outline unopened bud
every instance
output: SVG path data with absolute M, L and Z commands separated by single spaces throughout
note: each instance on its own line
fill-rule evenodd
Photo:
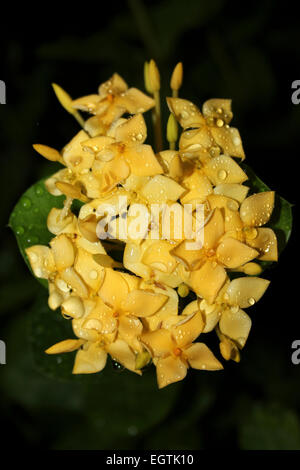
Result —
M 189 293 L 189 288 L 185 283 L 181 283 L 183 284 L 180 284 L 177 290 L 179 296 L 183 298 L 187 296 Z
M 78 111 L 73 108 L 72 105 L 72 99 L 70 95 L 61 87 L 57 84 L 52 82 L 52 86 L 58 100 L 65 110 L 74 116 L 81 126 L 84 127 L 84 121 Z
M 152 59 L 151 59 L 149 64 L 148 73 L 150 89 L 151 89 L 151 93 L 154 93 L 160 90 L 160 76 L 158 68 L 154 60 Z
M 175 67 L 173 71 L 172 76 L 170 82 L 170 86 L 172 90 L 178 91 L 180 88 L 182 84 L 183 76 L 183 67 L 182 62 L 179 62 Z
M 176 120 L 173 114 L 170 114 L 168 119 L 167 128 L 167 139 L 169 143 L 174 143 L 177 141 L 178 137 L 178 125 Z
M 59 152 L 57 150 L 45 145 L 39 144 L 34 144 L 33 147 L 37 152 L 45 158 L 51 161 L 59 161 L 61 160 L 61 156 Z
M 144 67 L 144 82 L 145 88 L 148 93 L 153 94 L 153 92 L 150 85 L 149 72 L 149 63 L 146 61 L 145 60 Z
M 139 353 L 136 355 L 135 369 L 138 370 L 142 369 L 143 368 L 150 362 L 151 358 L 151 357 L 148 351 L 144 351 Z

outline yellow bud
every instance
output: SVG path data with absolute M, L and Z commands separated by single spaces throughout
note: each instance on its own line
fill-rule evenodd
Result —
M 45 145 L 39 144 L 34 144 L 33 147 L 37 152 L 45 158 L 51 161 L 60 161 L 62 158 L 60 154 L 57 150 Z
M 182 62 L 179 62 L 174 69 L 170 82 L 170 86 L 172 90 L 177 91 L 179 90 L 182 84 L 183 76 L 183 67 Z
M 181 283 L 183 284 L 180 284 L 177 291 L 179 296 L 183 298 L 186 297 L 189 293 L 189 288 L 185 283 Z
M 256 276 L 260 274 L 261 274 L 262 270 L 261 266 L 256 263 L 252 262 L 248 262 L 250 263 L 245 264 L 243 268 L 243 272 L 248 275 L 251 275 Z
M 81 126 L 84 127 L 84 121 L 81 116 L 72 106 L 72 99 L 70 95 L 61 87 L 58 84 L 52 83 L 52 86 L 58 100 L 65 110 L 74 116 Z
M 151 59 L 149 64 L 148 73 L 150 89 L 151 89 L 151 94 L 160 90 L 160 76 L 158 68 L 154 60 L 152 59 Z
M 167 139 L 169 143 L 174 143 L 177 141 L 178 137 L 178 125 L 176 120 L 173 114 L 170 114 L 168 119 L 167 128 Z
M 150 85 L 149 74 L 149 63 L 146 61 L 145 60 L 144 67 L 144 80 L 145 88 L 148 93 L 152 94 L 153 92 Z
M 149 353 L 150 352 L 145 351 L 141 352 L 136 355 L 135 368 L 137 370 L 139 370 L 143 368 L 150 362 L 151 358 L 151 357 Z

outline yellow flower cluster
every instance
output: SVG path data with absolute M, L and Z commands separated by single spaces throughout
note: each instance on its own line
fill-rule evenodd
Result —
M 146 110 L 159 111 L 156 101 L 160 81 L 152 61 L 145 66 L 147 90 L 153 98 L 134 88 L 130 88 L 117 73 L 100 86 L 98 93 L 68 102 L 69 98 L 58 86 L 56 92 L 65 108 L 81 122 L 84 128 L 60 151 L 38 144 L 33 147 L 48 160 L 60 162 L 64 167 L 45 182 L 51 195 L 66 195 L 63 209 L 52 208 L 48 216 L 47 227 L 54 236 L 48 246 L 36 245 L 26 250 L 34 275 L 49 282 L 49 307 L 54 310 L 60 307 L 63 316 L 71 320 L 76 339 L 68 339 L 52 346 L 45 352 L 53 354 L 77 350 L 73 374 L 98 373 L 106 366 L 107 355 L 138 375 L 151 360 L 156 367 L 159 388 L 183 379 L 189 367 L 205 370 L 218 370 L 224 368 L 211 351 L 198 337 L 215 330 L 220 340 L 220 352 L 224 359 L 239 361 L 239 352 L 245 345 L 251 326 L 251 318 L 243 311 L 259 300 L 270 282 L 258 277 L 262 268 L 252 260 L 277 260 L 277 244 L 274 232 L 264 226 L 269 220 L 274 206 L 274 192 L 268 191 L 248 196 L 247 176 L 234 158 L 245 158 L 239 131 L 230 126 L 232 115 L 230 99 L 212 99 L 205 102 L 201 112 L 192 102 L 177 97 L 182 78 L 182 64 L 176 67 L 171 80 L 173 95 L 167 102 L 171 115 L 168 126 L 169 149 L 156 151 L 145 143 L 147 131 L 143 115 Z M 193 212 L 198 204 L 204 204 L 204 240 L 202 246 L 189 250 L 185 236 L 178 237 L 174 217 L 167 237 L 151 238 L 149 228 L 155 224 L 159 234 L 163 231 L 164 214 L 156 222 L 151 221 L 142 237 L 123 239 L 116 230 L 114 242 L 100 240 L 97 235 L 97 225 L 102 218 L 97 209 L 104 204 L 114 204 L 120 196 L 127 198 L 128 219 L 135 220 L 130 208 L 139 202 L 148 207 L 152 204 L 164 204 L 168 207 L 191 205 Z M 185 296 L 193 291 L 195 299 L 179 312 L 179 296 Z M 122 251 L 122 263 L 114 260 L 108 252 L 111 245 Z M 72 199 L 79 199 L 83 203 L 77 217 L 71 210 Z M 174 149 L 177 138 L 177 121 L 182 127 L 178 150 Z M 243 276 L 230 281 L 228 272 L 242 272 Z M 79 111 L 93 114 L 85 121 L 81 118 Z M 124 209 L 120 206 L 116 218 L 121 219 Z

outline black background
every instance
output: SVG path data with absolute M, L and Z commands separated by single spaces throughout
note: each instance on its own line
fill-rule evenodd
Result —
M 7 104 L 0 108 L 1 173 L 0 338 L 5 340 L 9 336 L 17 353 L 8 358 L 8 364 L 0 367 L 1 446 L 13 441 L 15 446 L 30 448 L 156 448 L 259 448 L 300 448 L 300 367 L 291 363 L 292 341 L 300 339 L 299 316 L 299 265 L 297 231 L 297 198 L 299 190 L 299 155 L 300 107 L 291 103 L 292 82 L 299 78 L 300 50 L 299 19 L 293 10 L 293 3 L 275 1 L 241 2 L 216 0 L 204 1 L 159 1 L 100 3 L 96 6 L 88 4 L 62 6 L 47 2 L 40 6 L 6 6 L 7 12 L 1 15 L 0 77 L 7 85 Z M 60 107 L 50 86 L 51 82 L 59 83 L 74 97 L 96 92 L 98 85 L 116 71 L 132 86 L 143 88 L 143 62 L 155 57 L 161 72 L 164 96 L 169 94 L 168 83 L 172 69 L 180 59 L 184 64 L 184 82 L 180 95 L 199 104 L 211 97 L 233 98 L 234 125 L 240 129 L 248 163 L 267 185 L 294 204 L 294 226 L 290 244 L 281 256 L 277 267 L 265 274 L 272 282 L 263 299 L 251 311 L 253 329 L 239 365 L 228 363 L 222 376 L 207 375 L 197 381 L 192 373 L 176 406 L 164 421 L 142 435 L 103 439 L 85 420 L 84 437 L 74 431 L 74 438 L 70 424 L 85 417 L 84 407 L 72 411 L 48 406 L 46 398 L 35 389 L 35 400 L 24 400 L 23 393 L 33 394 L 30 377 L 22 376 L 22 363 L 19 359 L 27 354 L 25 329 L 21 342 L 16 333 L 29 317 L 32 303 L 39 291 L 18 252 L 14 237 L 6 226 L 12 208 L 26 188 L 40 177 L 51 172 L 51 164 L 38 158 L 31 149 L 32 143 L 39 142 L 58 148 L 62 147 L 78 129 L 77 124 Z M 202 387 L 208 398 L 208 406 L 191 422 L 185 420 L 186 402 L 201 397 Z M 14 375 L 7 381 L 4 370 L 14 366 Z M 29 359 L 27 366 L 30 373 L 34 366 Z M 163 117 L 167 119 L 167 108 L 163 104 Z M 71 432 L 68 441 L 64 435 Z

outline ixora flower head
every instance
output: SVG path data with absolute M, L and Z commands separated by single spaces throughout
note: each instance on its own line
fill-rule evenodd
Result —
M 54 85 L 55 92 L 63 107 L 76 118 L 82 128 L 60 151 L 45 145 L 35 144 L 34 149 L 48 160 L 60 163 L 63 167 L 44 182 L 50 195 L 63 197 L 63 206 L 51 208 L 44 223 L 52 236 L 48 244 L 32 244 L 25 251 L 34 275 L 48 282 L 50 310 L 60 309 L 64 318 L 72 323 L 74 337 L 48 346 L 46 354 L 58 354 L 76 351 L 73 374 L 100 373 L 104 368 L 109 356 L 132 372 L 141 375 L 145 367 L 152 362 L 156 369 L 159 388 L 181 380 L 186 376 L 188 368 L 211 371 L 223 369 L 221 359 L 239 361 L 251 328 L 251 317 L 244 311 L 260 300 L 270 282 L 259 277 L 265 264 L 278 260 L 277 237 L 269 224 L 275 201 L 273 190 L 254 192 L 243 161 L 245 156 L 239 131 L 230 125 L 233 117 L 230 99 L 210 99 L 203 104 L 202 111 L 193 103 L 178 96 L 183 76 L 182 63 L 176 65 L 170 81 L 172 96 L 166 99 L 170 114 L 165 133 L 170 147 L 164 149 L 161 127 L 160 76 L 156 63 L 152 60 L 145 64 L 145 87 L 150 96 L 134 88 L 130 88 L 117 73 L 98 87 L 98 92 L 73 100 L 59 85 Z M 146 144 L 147 128 L 143 113 L 149 110 L 152 114 L 155 145 Z M 219 343 L 219 351 L 212 352 L 205 343 L 207 333 L 214 333 Z M 177 231 L 187 212 L 190 216 L 190 231 Z M 202 206 L 200 229 L 195 229 L 199 217 L 198 206 Z M 99 236 L 99 227 L 108 233 L 109 237 Z M 143 214 L 137 214 L 137 205 L 145 207 Z M 123 231 L 124 223 L 131 224 L 131 231 Z M 73 200 L 77 200 L 77 213 L 73 209 Z M 107 207 L 116 207 L 115 211 L 106 213 Z M 80 112 L 93 115 L 84 119 Z M 179 296 L 185 305 L 179 309 Z M 202 239 L 196 238 L 201 228 Z

